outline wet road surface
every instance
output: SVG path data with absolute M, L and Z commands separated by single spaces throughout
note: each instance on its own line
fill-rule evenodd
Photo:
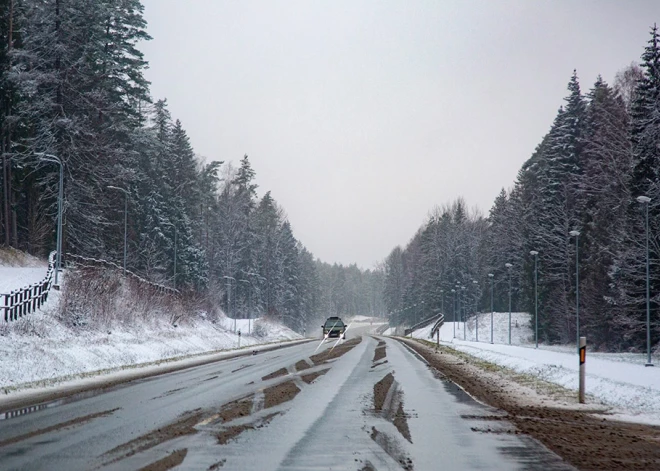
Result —
M 351 329 L 347 341 L 314 342 L 223 361 L 142 380 L 97 393 L 87 393 L 48 405 L 36 405 L 21 414 L 8 412 L 0 422 L 0 469 L 59 470 L 95 469 L 120 470 L 130 469 L 251 470 L 459 470 L 572 469 L 555 455 L 505 421 L 501 412 L 477 403 L 451 382 L 443 379 L 420 358 L 398 341 L 365 335 L 370 326 Z

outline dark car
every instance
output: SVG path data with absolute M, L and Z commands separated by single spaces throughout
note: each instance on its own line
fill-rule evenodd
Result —
M 346 326 L 343 322 L 340 317 L 329 317 L 326 321 L 324 325 L 322 325 L 323 332 L 323 336 L 332 337 L 336 337 L 345 336 Z

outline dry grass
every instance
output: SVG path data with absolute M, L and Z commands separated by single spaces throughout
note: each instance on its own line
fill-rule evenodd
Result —
M 82 268 L 69 273 L 64 285 L 58 314 L 61 321 L 69 327 L 91 326 L 97 328 L 120 324 L 124 327 L 157 319 L 167 319 L 173 326 L 185 321 L 187 316 L 196 311 L 195 307 L 191 306 L 192 300 L 186 300 L 160 292 L 153 287 L 130 278 L 124 278 L 119 270 L 96 268 Z

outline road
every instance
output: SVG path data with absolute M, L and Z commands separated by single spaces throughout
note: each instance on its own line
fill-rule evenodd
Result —
M 367 336 L 369 325 L 350 329 L 347 341 L 318 341 L 214 363 L 130 383 L 103 391 L 90 392 L 18 412 L 6 413 L 0 423 L 0 469 L 84 470 L 169 469 L 272 470 L 461 470 L 570 469 L 559 458 L 506 422 L 501 412 L 477 403 L 452 383 L 443 378 L 412 351 L 394 339 Z

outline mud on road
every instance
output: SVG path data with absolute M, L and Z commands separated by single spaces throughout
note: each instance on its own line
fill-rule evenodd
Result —
M 525 384 L 520 377 L 514 374 L 507 374 L 500 368 L 444 346 L 436 347 L 422 341 L 401 340 L 426 360 L 433 369 L 437 371 L 439 377 L 448 379 L 482 402 L 506 412 L 503 417 L 492 417 L 492 420 L 507 420 L 517 428 L 511 433 L 524 433 L 538 440 L 566 461 L 581 470 L 660 470 L 660 427 L 626 423 L 608 419 L 606 410 L 602 407 L 577 404 L 576 396 L 572 404 L 564 397 L 560 400 L 553 396 L 551 386 Z M 485 433 L 495 433 L 487 428 L 474 431 Z M 483 420 L 490 417 L 472 417 Z

